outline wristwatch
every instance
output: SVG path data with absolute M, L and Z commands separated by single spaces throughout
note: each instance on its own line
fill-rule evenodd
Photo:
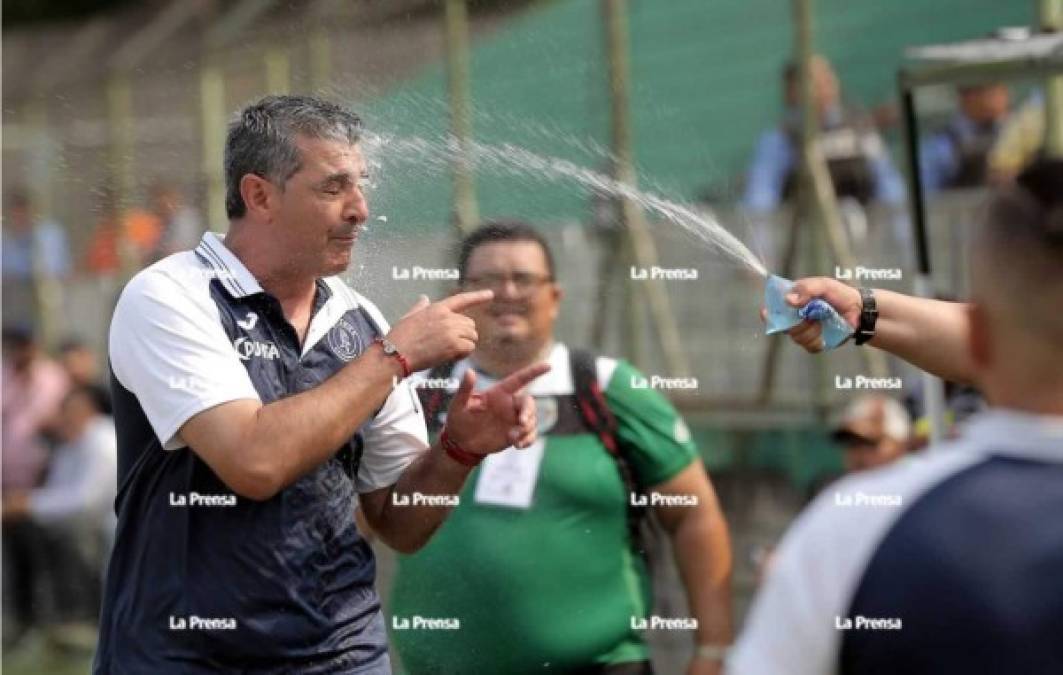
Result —
M 857 345 L 863 345 L 874 337 L 878 313 L 876 302 L 872 289 L 864 288 L 859 288 L 862 304 L 859 320 L 854 337 L 854 343 Z
M 382 337 L 377 337 L 374 341 L 374 343 L 380 344 L 385 355 L 396 358 L 401 366 L 404 378 L 409 377 L 412 373 L 408 360 L 400 353 L 394 343 Z

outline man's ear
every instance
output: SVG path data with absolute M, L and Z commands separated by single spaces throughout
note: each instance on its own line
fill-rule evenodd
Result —
M 240 179 L 240 192 L 246 207 L 248 214 L 256 215 L 259 220 L 269 220 L 275 205 L 276 197 L 275 198 L 276 189 L 271 182 L 264 178 L 255 174 L 247 173 Z
M 560 312 L 560 304 L 565 294 L 561 286 L 555 282 L 551 282 L 549 290 L 553 301 L 553 305 L 551 309 L 552 318 L 555 322 Z
M 986 370 L 993 362 L 993 347 L 988 318 L 984 309 L 976 303 L 970 303 L 967 308 L 969 320 L 969 328 L 967 349 L 972 362 L 978 370 Z

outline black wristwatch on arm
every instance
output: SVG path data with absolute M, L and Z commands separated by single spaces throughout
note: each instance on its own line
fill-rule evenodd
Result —
M 874 337 L 878 313 L 876 302 L 872 289 L 864 288 L 859 288 L 862 304 L 861 310 L 857 327 L 854 336 L 854 343 L 857 345 L 863 345 Z

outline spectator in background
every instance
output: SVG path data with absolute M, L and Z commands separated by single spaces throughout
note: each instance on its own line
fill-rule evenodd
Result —
M 446 616 L 458 619 L 461 631 L 392 631 L 392 639 L 410 673 L 533 673 L 548 667 L 555 672 L 606 675 L 641 675 L 652 672 L 646 636 L 632 624 L 653 610 L 647 535 L 639 525 L 651 509 L 671 542 L 695 626 L 689 632 L 696 649 L 686 672 L 690 675 L 716 675 L 731 639 L 729 534 L 710 480 L 683 419 L 662 394 L 638 383 L 648 381 L 628 363 L 567 346 L 553 337 L 562 295 L 549 245 L 532 226 L 518 222 L 495 222 L 473 232 L 462 243 L 457 263 L 461 290 L 491 289 L 495 298 L 481 309 L 471 311 L 480 341 L 470 357 L 430 370 L 418 389 L 429 430 L 437 433 L 458 381 L 471 370 L 476 373 L 478 386 L 485 387 L 532 363 L 549 362 L 552 371 L 528 386 L 541 412 L 541 442 L 528 449 L 510 448 L 474 470 L 453 512 L 422 551 L 401 558 L 391 598 L 394 616 Z M 636 510 L 632 500 L 640 495 L 654 503 Z
M 159 216 L 141 209 L 122 210 L 113 189 L 105 188 L 99 192 L 99 211 L 100 215 L 89 243 L 84 262 L 86 270 L 98 276 L 111 276 L 119 274 L 127 266 L 131 272 L 137 270 L 149 262 L 159 242 L 162 230 L 162 222 Z
M 921 146 L 920 161 L 921 180 L 929 193 L 948 189 L 977 187 L 986 184 L 988 177 L 988 158 L 991 149 L 997 141 L 1009 112 L 1010 100 L 1008 88 L 999 82 L 962 87 L 958 89 L 959 109 L 945 127 L 926 140 Z
M 996 143 L 988 153 L 989 179 L 995 184 L 1001 184 L 1015 178 L 1022 170 L 1033 162 L 1044 150 L 1046 135 L 1046 114 L 1044 92 L 1037 91 L 1006 121 Z
M 831 437 L 842 447 L 845 473 L 857 472 L 886 465 L 900 459 L 906 454 L 911 431 L 911 421 L 908 413 L 900 402 L 887 396 L 879 394 L 869 394 L 857 398 L 846 408 L 841 421 Z
M 98 387 L 101 398 L 102 412 L 107 415 L 112 415 L 110 392 L 102 375 L 98 356 L 96 351 L 79 338 L 73 337 L 62 342 L 58 351 L 58 358 L 73 387 Z
M 904 200 L 904 181 L 894 166 L 883 141 L 869 117 L 842 103 L 839 82 L 829 62 L 820 55 L 812 60 L 812 80 L 814 104 L 819 117 L 820 145 L 838 197 L 851 197 L 863 205 L 875 200 L 897 205 Z M 800 105 L 800 73 L 796 63 L 788 63 L 783 72 L 785 106 L 784 119 L 778 127 L 765 131 L 758 141 L 749 170 L 743 203 L 750 211 L 763 212 L 774 210 L 792 196 L 799 168 L 798 155 L 802 121 Z
M 3 475 L 2 484 L 4 489 L 29 489 L 37 484 L 47 456 L 46 448 L 41 436 L 69 388 L 68 378 L 60 365 L 45 355 L 36 341 L 31 328 L 20 326 L 4 329 L 3 337 L 2 460 Z
M 149 208 L 152 214 L 158 218 L 161 230 L 157 244 L 151 256 L 152 261 L 157 260 L 176 252 L 194 249 L 197 245 L 204 228 L 198 213 L 192 208 L 185 204 L 182 193 L 175 185 L 162 181 L 157 181 L 150 190 Z
M 982 411 L 987 407 L 987 403 L 979 390 L 973 385 L 944 380 L 944 395 L 945 407 L 943 419 L 947 431 L 946 436 L 950 438 L 956 437 L 960 426 L 971 416 Z M 913 428 L 909 446 L 909 450 L 918 450 L 929 444 L 932 421 L 926 408 L 925 391 L 921 380 L 916 382 L 912 391 L 905 399 L 905 405 L 913 421 Z
M 35 566 L 42 576 L 40 588 L 48 589 L 50 620 L 63 623 L 92 621 L 98 616 L 103 565 L 114 531 L 113 501 L 116 495 L 117 453 L 114 422 L 105 412 L 110 403 L 99 386 L 77 386 L 66 395 L 51 427 L 60 442 L 53 454 L 44 484 L 31 489 L 8 489 L 3 496 L 3 527 L 16 524 L 27 526 L 39 540 L 41 556 Z
M 65 340 L 61 343 L 58 352 L 59 361 L 73 385 L 80 386 L 98 385 L 103 382 L 96 353 L 83 341 L 79 338 L 73 337 Z
M 4 494 L 29 491 L 37 486 L 47 458 L 47 450 L 43 435 L 48 422 L 53 418 L 68 389 L 67 377 L 60 366 L 43 355 L 29 328 L 4 328 L 3 337 L 2 429 L 2 485 Z M 15 630 L 5 630 L 5 645 L 11 638 L 15 639 L 37 620 L 34 598 L 38 584 L 39 537 L 25 521 L 5 521 L 2 525 L 4 585 L 5 614 L 14 620 Z
M 67 238 L 63 228 L 55 221 L 39 218 L 34 214 L 31 201 L 25 191 L 15 190 L 8 201 L 8 212 L 4 222 L 2 246 L 3 307 L 5 322 L 33 322 L 36 318 L 37 285 L 44 279 L 63 280 L 70 273 L 70 256 Z

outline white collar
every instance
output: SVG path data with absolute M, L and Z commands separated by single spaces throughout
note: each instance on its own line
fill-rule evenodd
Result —
M 256 279 L 241 261 L 237 258 L 216 233 L 208 231 L 203 234 L 199 244 L 195 250 L 196 255 L 214 270 L 216 276 L 233 298 L 240 298 L 263 292 L 262 288 Z
M 1053 415 L 1041 415 L 1012 409 L 992 408 L 971 418 L 962 428 L 961 435 L 964 444 L 992 454 L 1000 454 L 1044 461 L 1063 462 L 1063 416 Z

